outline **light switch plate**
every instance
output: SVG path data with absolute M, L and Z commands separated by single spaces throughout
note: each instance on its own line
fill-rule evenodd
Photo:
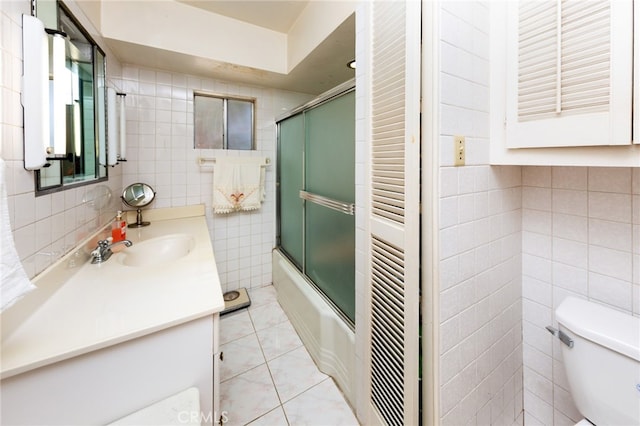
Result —
M 465 144 L 465 136 L 455 135 L 454 138 L 454 166 L 465 166 L 465 153 L 466 149 Z

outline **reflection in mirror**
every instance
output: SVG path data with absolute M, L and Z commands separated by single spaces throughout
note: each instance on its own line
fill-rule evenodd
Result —
M 85 191 L 83 197 L 82 202 L 96 211 L 101 211 L 109 205 L 112 195 L 110 188 L 107 185 L 99 184 L 90 187 Z
M 129 227 L 134 228 L 147 226 L 151 223 L 142 221 L 142 215 L 141 208 L 150 204 L 155 199 L 155 192 L 149 185 L 142 183 L 135 183 L 126 187 L 122 195 L 123 203 L 130 207 L 136 208 L 137 210 L 136 222 L 128 225 Z
M 50 160 L 50 166 L 36 173 L 36 186 L 38 195 L 60 190 L 69 185 L 79 185 L 107 179 L 107 166 L 99 161 L 101 151 L 105 150 L 106 131 L 104 123 L 104 116 L 106 112 L 105 99 L 105 55 L 86 32 L 61 3 L 41 0 L 37 9 L 39 17 L 47 27 L 56 26 L 48 29 L 50 44 L 50 92 L 52 96 L 50 108 L 52 154 L 58 154 Z

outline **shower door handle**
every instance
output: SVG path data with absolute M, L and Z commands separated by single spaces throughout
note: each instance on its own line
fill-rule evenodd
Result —
M 299 194 L 300 198 L 331 209 L 350 215 L 354 215 L 355 207 L 354 203 L 346 203 L 326 197 L 315 194 L 302 190 L 301 190 Z

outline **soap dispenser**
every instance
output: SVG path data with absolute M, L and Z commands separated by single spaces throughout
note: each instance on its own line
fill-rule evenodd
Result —
M 126 229 L 127 225 L 125 220 L 123 220 L 122 215 L 122 211 L 118 211 L 116 217 L 112 226 L 112 233 L 113 243 L 125 240 L 126 238 Z

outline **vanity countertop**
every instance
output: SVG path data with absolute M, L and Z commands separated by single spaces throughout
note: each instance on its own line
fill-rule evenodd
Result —
M 225 307 L 206 221 L 203 215 L 170 219 L 166 215 L 160 220 L 152 220 L 149 227 L 127 229 L 127 238 L 133 242 L 132 249 L 146 240 L 173 234 L 188 234 L 194 238 L 190 252 L 179 258 L 144 266 L 126 266 L 123 261 L 129 248 L 116 252 L 104 263 L 92 264 L 84 257 L 80 258 L 81 266 L 68 266 L 74 262 L 74 254 L 66 255 L 58 264 L 32 281 L 38 288 L 31 293 L 46 291 L 47 281 L 59 279 L 62 269 L 74 267 L 77 271 L 58 285 L 34 308 L 25 302 L 26 309 L 32 310 L 18 321 L 12 317 L 2 326 L 3 336 L 0 357 L 0 378 L 4 379 L 17 374 L 117 344 L 219 312 Z M 14 307 L 19 309 L 21 301 Z

